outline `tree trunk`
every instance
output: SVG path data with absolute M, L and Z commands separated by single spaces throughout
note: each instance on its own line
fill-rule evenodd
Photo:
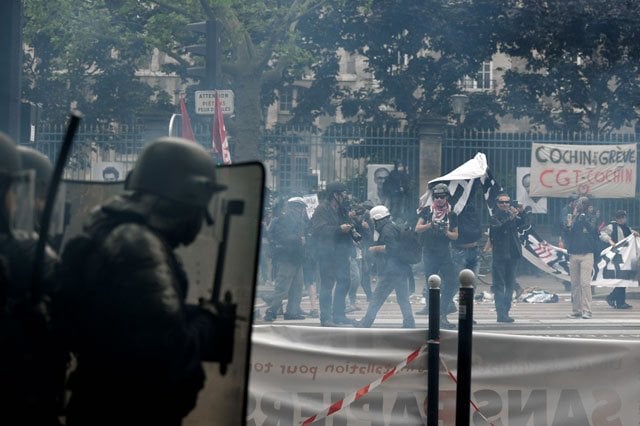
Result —
M 260 105 L 261 87 L 261 72 L 248 72 L 233 75 L 235 102 L 235 121 L 233 139 L 231 143 L 234 154 L 233 162 L 243 161 L 262 160 L 259 147 L 261 139 L 262 117 Z

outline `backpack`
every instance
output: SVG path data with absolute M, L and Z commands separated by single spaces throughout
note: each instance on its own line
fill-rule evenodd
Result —
M 422 259 L 422 246 L 418 235 L 412 227 L 406 226 L 400 228 L 400 233 L 398 238 L 400 249 L 396 257 L 402 262 L 409 265 L 413 265 L 419 263 Z

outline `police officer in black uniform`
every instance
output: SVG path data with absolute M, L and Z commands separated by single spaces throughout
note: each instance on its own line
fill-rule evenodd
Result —
M 60 347 L 51 322 L 51 299 L 55 297 L 56 285 L 54 274 L 57 256 L 50 247 L 46 247 L 45 252 L 42 278 L 38 290 L 34 288 L 33 274 L 37 242 L 37 234 L 14 229 L 12 225 L 15 217 L 16 195 L 11 188 L 25 178 L 18 173 L 23 169 L 16 145 L 7 135 L 0 133 L 0 423 L 8 425 L 59 425 L 67 359 L 66 352 Z
M 188 305 L 185 301 L 188 284 L 187 277 L 174 251 L 180 245 L 188 245 L 194 241 L 204 221 L 213 222 L 207 209 L 213 194 L 225 188 L 216 182 L 215 164 L 206 151 L 198 145 L 184 139 L 163 137 L 146 146 L 126 182 L 127 193 L 117 196 L 93 211 L 84 226 L 84 233 L 68 242 L 62 256 L 61 274 L 64 279 L 61 303 L 66 314 L 68 340 L 77 359 L 77 367 L 71 378 L 71 395 L 66 425 L 155 425 L 178 426 L 195 405 L 198 393 L 205 383 L 202 360 L 216 361 L 219 347 L 226 344 L 217 337 L 219 331 L 216 313 L 205 306 Z

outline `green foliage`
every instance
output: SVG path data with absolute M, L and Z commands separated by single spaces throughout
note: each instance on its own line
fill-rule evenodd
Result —
M 536 124 L 544 124 L 548 129 L 610 131 L 629 124 L 638 117 L 636 111 L 640 97 L 640 83 L 638 76 L 640 61 L 640 47 L 637 36 L 640 32 L 640 4 L 630 1 L 569 0 L 548 2 L 525 2 L 509 10 L 508 18 L 501 30 L 502 50 L 525 65 L 509 70 L 505 77 L 506 89 L 502 96 L 506 111 L 517 117 L 528 117 Z

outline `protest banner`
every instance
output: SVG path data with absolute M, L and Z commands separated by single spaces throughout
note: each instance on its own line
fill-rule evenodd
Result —
M 587 194 L 596 198 L 621 198 L 634 197 L 636 189 L 637 163 L 637 149 L 636 144 L 613 145 L 579 145 L 532 143 L 530 195 L 535 196 L 568 197 L 572 194 Z
M 317 327 L 264 325 L 254 327 L 251 357 L 250 393 L 247 424 L 252 426 L 273 425 L 299 425 L 316 414 L 319 421 L 308 424 L 353 426 L 358 425 L 424 425 L 426 417 L 426 357 L 424 353 L 398 371 L 393 370 L 425 344 L 425 330 L 371 329 L 330 329 Z M 472 425 L 624 425 L 637 423 L 637 411 L 640 404 L 637 364 L 640 354 L 640 341 L 578 339 L 474 333 L 474 345 L 470 412 Z M 455 425 L 456 391 L 455 376 L 457 341 L 456 332 L 442 331 L 440 343 L 440 356 L 439 419 L 442 426 Z M 388 380 L 376 387 L 366 387 L 386 376 Z M 325 418 L 321 415 L 341 403 L 340 407 Z M 349 396 L 364 388 L 372 391 L 359 393 L 357 399 Z

